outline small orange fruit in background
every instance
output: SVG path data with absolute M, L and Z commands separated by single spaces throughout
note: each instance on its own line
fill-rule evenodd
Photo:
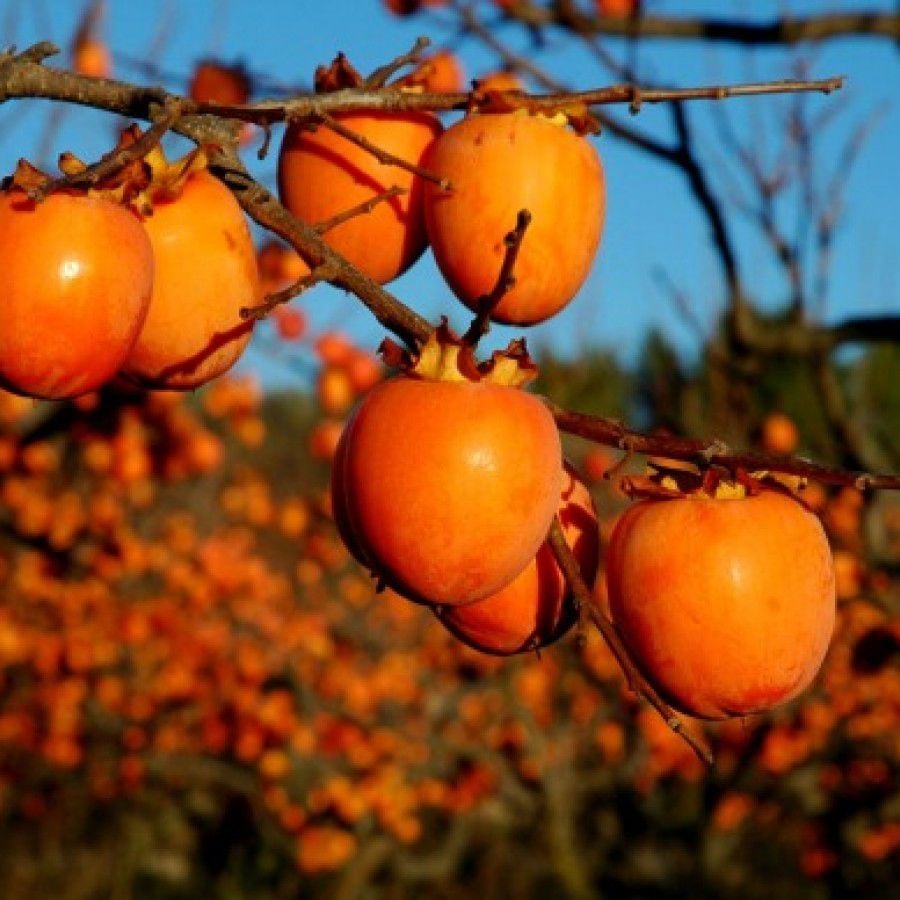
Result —
M 159 151 L 153 163 L 161 173 L 157 185 L 151 185 L 152 214 L 145 219 L 145 228 L 152 245 L 157 268 L 148 317 L 122 371 L 127 378 L 147 388 L 185 390 L 195 388 L 226 372 L 241 355 L 251 336 L 254 321 L 241 319 L 240 309 L 256 305 L 262 299 L 255 250 L 246 220 L 232 193 L 201 164 L 176 163 L 169 167 Z
M 62 399 L 92 391 L 114 376 L 132 348 L 146 316 L 153 283 L 154 261 L 151 244 L 136 214 L 109 200 L 72 192 L 54 193 L 38 204 L 29 200 L 24 192 L 13 186 L 0 194 L 0 245 L 3 261 L 0 271 L 0 296 L 4 302 L 0 322 L 0 385 L 9 390 L 45 399 Z
M 425 184 L 425 220 L 437 264 L 456 295 L 471 308 L 495 286 L 505 253 L 504 237 L 514 228 L 520 210 L 526 209 L 533 215 L 516 261 L 516 283 L 500 302 L 491 318 L 507 324 L 531 325 L 549 318 L 568 304 L 586 279 L 599 243 L 605 211 L 604 176 L 599 157 L 588 140 L 543 117 L 520 111 L 509 113 L 472 114 L 453 126 L 432 144 L 423 161 L 425 167 L 451 182 L 451 192 L 431 183 Z
M 79 74 L 97 78 L 109 78 L 112 73 L 112 59 L 108 48 L 104 42 L 92 37 L 86 37 L 76 43 L 73 52 L 73 70 Z
M 438 617 L 460 640 L 481 651 L 498 655 L 508 655 L 545 646 L 559 639 L 575 624 L 576 616 L 565 578 L 557 563 L 551 547 L 545 541 L 534 558 L 514 580 L 494 595 L 472 604 L 437 610 Z M 587 584 L 593 584 L 597 571 L 600 551 L 597 519 L 589 490 L 567 466 L 557 512 L 567 541 L 578 561 L 581 572 Z
M 763 448 L 768 452 L 783 455 L 789 455 L 795 451 L 799 442 L 799 434 L 796 424 L 785 414 L 776 412 L 767 416 L 762 425 L 760 438 Z
M 486 598 L 505 586 L 526 567 L 542 544 L 558 504 L 562 472 L 560 440 L 552 417 L 541 401 L 519 389 L 474 373 L 474 381 L 455 368 L 455 349 L 434 336 L 411 371 L 379 384 L 362 400 L 347 426 L 344 449 L 332 474 L 333 508 L 344 510 L 358 551 L 390 586 L 411 599 L 454 606 Z M 499 378 L 503 367 L 498 364 L 492 373 Z
M 737 716 L 762 711 L 794 698 L 809 685 L 819 669 L 830 640 L 835 618 L 835 577 L 829 545 L 819 519 L 793 498 L 770 489 L 741 499 L 691 498 L 641 501 L 622 514 L 611 537 L 606 557 L 606 576 L 612 617 L 640 670 L 675 707 L 688 714 L 706 718 Z

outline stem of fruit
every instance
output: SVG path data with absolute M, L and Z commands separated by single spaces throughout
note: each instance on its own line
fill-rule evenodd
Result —
M 630 689 L 643 698 L 658 712 L 670 729 L 682 738 L 691 748 L 700 760 L 710 767 L 715 764 L 710 750 L 703 741 L 687 729 L 677 714 L 645 679 L 633 662 L 614 624 L 599 606 L 592 592 L 582 577 L 578 563 L 567 542 L 559 519 L 555 517 L 548 535 L 550 546 L 571 590 L 577 606 L 579 616 L 587 614 L 599 631 L 625 676 Z
M 463 337 L 463 341 L 475 349 L 482 337 L 486 335 L 490 328 L 491 317 L 498 304 L 516 283 L 515 266 L 524 237 L 532 218 L 530 211 L 522 208 L 518 214 L 515 228 L 504 237 L 505 252 L 497 280 L 490 293 L 480 298 L 476 303 L 477 314 Z

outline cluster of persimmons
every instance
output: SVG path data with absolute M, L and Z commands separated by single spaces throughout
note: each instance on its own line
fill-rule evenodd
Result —
M 207 169 L 203 147 L 173 164 L 156 148 L 97 180 L 70 154 L 56 180 L 22 162 L 0 191 L 0 245 L 10 251 L 0 274 L 0 346 L 2 502 L 11 541 L 1 560 L 6 596 L 0 627 L 2 777 L 15 794 L 15 814 L 46 814 L 46 773 L 33 767 L 35 755 L 54 772 L 84 768 L 92 796 L 106 802 L 156 781 L 178 785 L 177 760 L 189 755 L 225 759 L 254 773 L 253 790 L 295 844 L 298 863 L 306 872 L 338 868 L 354 854 L 366 822 L 409 844 L 420 837 L 424 808 L 456 816 L 501 793 L 504 773 L 533 782 L 580 751 L 618 762 L 626 756 L 627 731 L 602 702 L 623 692 L 612 659 L 596 635 L 586 637 L 584 671 L 566 674 L 554 659 L 520 661 L 508 670 L 516 702 L 508 705 L 498 686 L 465 691 L 466 678 L 502 671 L 502 657 L 542 648 L 566 634 L 583 616 L 546 537 L 557 521 L 597 606 L 612 618 L 640 672 L 675 709 L 704 719 L 728 719 L 770 709 L 798 696 L 815 679 L 835 629 L 835 595 L 848 601 L 836 619 L 840 640 L 823 686 L 828 695 L 772 720 L 755 750 L 761 771 L 782 775 L 824 750 L 839 722 L 850 736 L 894 742 L 900 710 L 874 698 L 896 694 L 897 671 L 887 666 L 856 678 L 852 650 L 874 633 L 897 643 L 896 628 L 870 606 L 853 603 L 864 575 L 851 542 L 859 527 L 858 496 L 849 490 L 833 498 L 755 473 L 711 479 L 695 469 L 657 463 L 615 523 L 599 518 L 586 477 L 566 459 L 549 407 L 525 388 L 537 374 L 521 340 L 479 361 L 475 327 L 461 339 L 442 326 L 413 353 L 388 342 L 383 356 L 399 373 L 387 379 L 378 360 L 333 331 L 315 339 L 319 420 L 310 435 L 310 455 L 332 465 L 329 491 L 282 497 L 252 465 L 225 473 L 222 436 L 258 448 L 266 438 L 257 394 L 244 383 L 221 379 L 245 349 L 265 297 L 311 274 L 301 257 L 275 243 L 257 251 L 236 198 Z M 576 113 L 542 114 L 511 101 L 500 79 L 476 89 L 473 109 L 447 129 L 434 113 L 376 109 L 336 113 L 331 122 L 289 124 L 277 162 L 280 200 L 348 262 L 381 284 L 395 280 L 430 247 L 448 287 L 477 317 L 527 328 L 548 319 L 569 304 L 586 279 L 600 242 L 605 204 L 603 169 Z M 649 749 L 634 784 L 646 791 L 671 775 L 698 778 L 701 766 L 653 714 L 636 717 Z M 195 73 L 193 96 L 231 104 L 247 99 L 241 75 L 212 65 Z M 214 522 L 164 507 L 166 485 L 196 483 L 214 488 Z M 723 796 L 712 821 L 724 829 L 770 813 L 736 791 Z M 743 723 L 730 722 L 717 733 L 721 765 L 734 767 L 752 738 Z M 398 91 L 443 90 L 437 56 L 392 85 Z M 317 77 L 320 92 L 366 85 L 341 57 Z M 283 340 L 309 340 L 302 313 L 278 306 L 272 316 Z M 862 853 L 885 856 L 900 847 L 900 835 L 886 828 L 867 828 Z M 346 635 L 364 615 L 388 641 L 378 654 Z M 888 767 L 862 766 L 857 774 L 822 770 L 832 792 L 854 777 L 884 782 Z M 820 836 L 810 836 L 803 865 L 820 873 L 835 863 Z M 31 427 L 34 410 L 23 397 L 70 401 Z M 561 718 L 584 728 L 577 752 L 552 730 Z M 179 393 L 207 384 L 203 415 Z M 766 440 L 789 442 L 789 424 L 772 420 Z M 469 741 L 488 751 L 488 760 L 448 750 Z M 821 517 L 845 548 L 835 563 Z M 267 557 L 279 547 L 293 561 L 287 574 Z M 450 707 L 425 703 L 425 692 L 460 699 Z M 385 166 L 366 143 L 404 163 Z M 125 151 L 142 137 L 132 128 L 119 144 Z M 350 564 L 347 552 L 375 577 L 375 585 Z M 508 236 L 524 210 L 526 227 Z

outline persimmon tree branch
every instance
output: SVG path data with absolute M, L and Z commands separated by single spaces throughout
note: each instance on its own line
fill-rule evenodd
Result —
M 637 38 L 658 38 L 727 43 L 749 46 L 780 46 L 862 35 L 900 40 L 900 14 L 877 9 L 865 10 L 847 10 L 803 17 L 785 16 L 762 22 L 751 22 L 727 18 L 702 18 L 638 15 L 627 17 L 605 17 L 585 14 L 570 0 L 560 0 L 547 4 L 520 0 L 507 11 L 508 16 L 532 27 L 556 25 L 577 33 Z
M 548 541 L 577 605 L 580 616 L 587 616 L 599 631 L 623 672 L 630 688 L 639 696 L 647 700 L 663 719 L 672 731 L 684 739 L 699 758 L 708 766 L 712 766 L 714 762 L 710 751 L 701 740 L 688 730 L 675 712 L 660 696 L 635 665 L 616 627 L 599 605 L 591 590 L 582 577 L 577 560 L 567 542 L 558 518 L 554 518 L 548 536 Z
M 732 472 L 771 472 L 791 475 L 829 485 L 854 487 L 859 490 L 900 490 L 900 475 L 878 474 L 847 470 L 818 463 L 799 457 L 788 457 L 756 452 L 734 454 L 723 442 L 716 440 L 701 440 L 670 435 L 651 434 L 634 430 L 615 420 L 566 410 L 545 399 L 561 430 L 601 444 L 629 452 L 662 457 L 694 463 L 702 468 L 716 466 Z

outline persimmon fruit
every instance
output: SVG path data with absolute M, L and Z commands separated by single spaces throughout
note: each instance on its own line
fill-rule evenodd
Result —
M 430 146 L 422 165 L 452 184 L 451 192 L 429 182 L 425 186 L 425 222 L 438 267 L 457 296 L 474 311 L 479 299 L 490 292 L 497 280 L 506 249 L 504 238 L 515 225 L 519 211 L 527 208 L 532 217 L 516 261 L 516 282 L 496 307 L 491 318 L 507 324 L 533 325 L 557 313 L 571 301 L 587 277 L 600 240 L 605 210 L 605 181 L 598 153 L 586 139 L 542 116 L 520 112 L 471 114 L 451 127 Z
M 406 192 L 378 204 L 368 212 L 354 217 L 328 230 L 323 237 L 330 247 L 379 283 L 386 283 L 398 277 L 420 257 L 427 244 L 422 207 L 422 179 L 403 168 L 382 164 L 368 152 L 325 126 L 310 129 L 307 125 L 296 124 L 287 129 L 278 159 L 278 183 L 281 200 L 294 215 L 310 225 L 321 222 L 365 202 L 395 186 Z M 344 126 L 386 151 L 411 163 L 418 164 L 429 145 L 442 130 L 439 120 L 429 113 L 367 111 L 336 114 L 335 118 Z
M 436 609 L 438 617 L 456 637 L 478 650 L 497 655 L 509 655 L 547 646 L 562 637 L 576 622 L 575 609 L 565 578 L 556 561 L 552 548 L 545 542 L 528 565 L 514 580 L 490 597 L 468 605 Z M 589 490 L 566 466 L 557 514 L 566 538 L 576 558 L 585 581 L 591 585 L 596 577 L 600 550 L 597 518 Z
M 122 371 L 125 376 L 143 387 L 189 391 L 228 371 L 241 355 L 251 337 L 253 320 L 242 319 L 240 309 L 258 304 L 261 294 L 255 250 L 247 223 L 232 193 L 202 166 L 184 175 L 182 166 L 176 163 L 175 182 L 151 190 L 152 213 L 144 222 L 154 252 L 156 272 L 149 314 Z
M 4 262 L 0 269 L 0 295 L 3 299 L 3 314 L 0 318 L 0 383 L 5 389 L 44 399 L 68 398 L 92 391 L 113 377 L 130 352 L 145 319 L 153 285 L 154 261 L 152 246 L 136 214 L 105 198 L 65 192 L 54 193 L 39 203 L 32 202 L 24 192 L 14 187 L 0 193 L 0 245 Z
M 828 541 L 818 518 L 794 498 L 772 489 L 736 499 L 693 496 L 675 499 L 646 499 L 629 508 L 617 522 L 607 550 L 606 573 L 611 615 L 639 668 L 673 706 L 688 714 L 705 718 L 737 716 L 763 711 L 796 697 L 814 678 L 826 653 L 835 620 L 835 578 Z
M 542 544 L 558 504 L 562 473 L 560 441 L 552 416 L 539 399 L 500 381 L 511 369 L 499 363 L 489 376 L 474 371 L 469 378 L 456 368 L 454 347 L 437 347 L 434 337 L 411 371 L 380 383 L 363 399 L 348 422 L 340 464 L 332 468 L 333 508 L 343 510 L 354 544 L 384 582 L 411 600 L 454 606 L 484 599 L 508 584 L 526 567 Z

